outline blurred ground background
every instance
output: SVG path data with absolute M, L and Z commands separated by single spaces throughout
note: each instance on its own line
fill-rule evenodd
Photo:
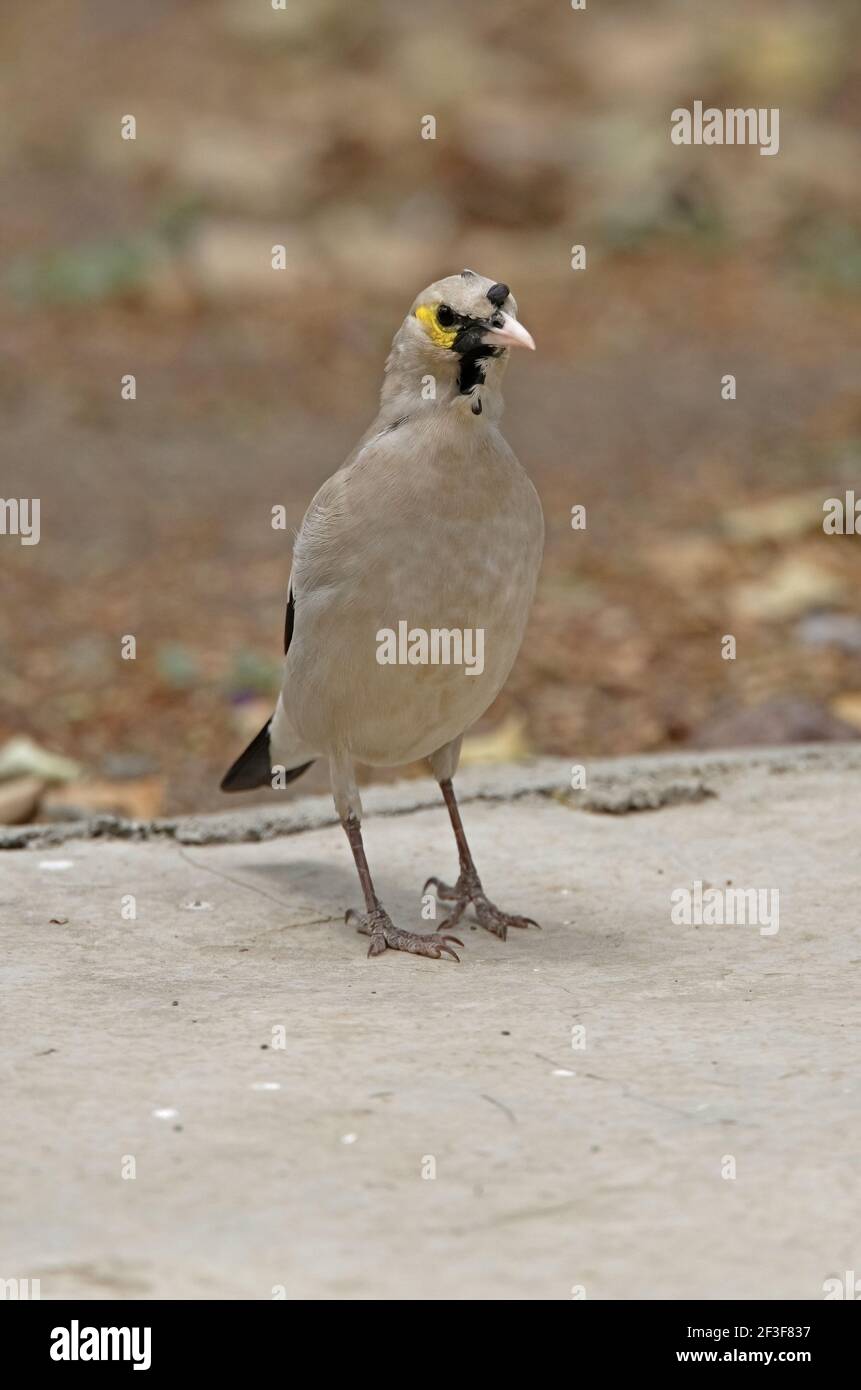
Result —
M 417 290 L 464 265 L 511 283 L 540 352 L 511 364 L 505 432 L 540 489 L 548 525 L 547 559 L 529 638 L 506 690 L 475 732 L 472 757 L 554 752 L 573 759 L 643 750 L 861 735 L 861 537 L 823 535 L 822 501 L 861 484 L 861 213 L 859 209 L 861 14 L 856 3 L 595 3 L 575 13 L 565 0 L 497 0 L 484 4 L 290 0 L 282 13 L 263 0 L 45 0 L 0 14 L 0 40 L 7 59 L 0 120 L 2 496 L 42 498 L 41 544 L 0 537 L 0 743 L 23 736 L 79 765 L 51 770 L 22 744 L 0 754 L 0 818 L 61 817 L 101 808 L 143 815 L 223 806 L 217 780 L 265 715 L 278 685 L 291 534 L 270 527 L 271 507 L 284 504 L 291 527 L 373 417 L 386 348 Z M 754 148 L 672 146 L 669 113 L 698 99 L 708 105 L 780 107 L 780 154 L 766 159 Z M 587 246 L 586 272 L 569 268 L 572 244 Z M 286 244 L 288 269 L 271 271 L 272 244 Z M 137 636 L 137 661 L 120 660 L 122 635 Z M 120 377 L 136 375 L 137 400 L 120 400 Z M 737 375 L 738 400 L 721 400 L 723 374 Z M 723 634 L 737 636 L 738 660 L 721 660 Z M 123 115 L 136 116 L 137 140 L 119 138 Z M 587 530 L 570 529 L 573 505 L 587 507 Z M 419 138 L 424 115 L 437 118 L 436 141 Z M 325 770 L 313 768 L 302 789 L 325 786 Z

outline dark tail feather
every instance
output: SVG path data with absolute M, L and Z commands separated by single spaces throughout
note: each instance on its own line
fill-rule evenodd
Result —
M 267 723 L 227 772 L 221 782 L 220 787 L 222 791 L 227 792 L 249 790 L 272 784 L 272 770 L 270 756 L 270 720 Z M 284 784 L 296 779 L 312 765 L 313 759 L 296 768 L 286 770 L 279 779 L 279 785 Z

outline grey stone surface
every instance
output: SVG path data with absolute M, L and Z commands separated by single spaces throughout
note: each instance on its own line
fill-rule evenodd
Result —
M 567 1299 L 579 1284 L 589 1297 L 822 1297 L 822 1281 L 861 1267 L 858 1182 L 859 1152 L 859 748 L 829 748 L 654 760 L 589 768 L 589 789 L 569 799 L 567 763 L 469 774 L 465 820 L 487 891 L 501 906 L 538 916 L 544 928 L 499 941 L 465 923 L 462 964 L 388 953 L 373 961 L 342 915 L 358 898 L 347 843 L 322 802 L 295 802 L 276 825 L 226 815 L 140 832 L 140 838 L 69 838 L 0 855 L 3 981 L 2 1278 L 40 1278 L 43 1297 L 244 1297 L 387 1298 Z M 429 873 L 453 875 L 454 844 L 434 787 L 415 782 L 367 796 L 366 841 L 382 897 L 398 922 L 420 927 L 420 886 Z M 780 890 L 780 931 L 764 936 L 755 925 L 673 925 L 669 894 L 694 883 Z M 136 920 L 120 915 L 126 894 L 136 896 Z M 571 1048 L 575 1027 L 585 1027 L 585 1049 Z M 121 1177 L 129 1155 L 137 1176 Z
M 817 744 L 779 748 L 645 756 L 613 760 L 590 760 L 587 788 L 571 791 L 571 762 L 557 758 L 540 758 L 512 766 L 472 767 L 458 772 L 458 796 L 463 803 L 473 800 L 509 801 L 531 794 L 562 796 L 577 809 L 614 814 L 653 809 L 681 802 L 695 802 L 715 794 L 714 782 L 760 768 L 777 775 L 785 771 L 814 767 L 861 772 L 861 741 L 847 744 Z M 192 845 L 264 840 L 337 823 L 331 796 L 297 797 L 292 783 L 281 806 L 269 799 L 263 804 L 232 811 L 227 796 L 223 813 L 134 822 L 111 815 L 99 815 L 87 821 L 0 827 L 0 850 L 55 845 L 82 838 L 111 838 L 131 840 L 170 838 Z M 398 815 L 439 804 L 439 792 L 428 777 L 365 789 L 361 795 L 367 814 Z

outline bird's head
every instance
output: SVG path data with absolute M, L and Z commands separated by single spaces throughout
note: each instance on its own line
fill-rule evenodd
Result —
M 488 411 L 495 416 L 501 412 L 500 384 L 510 347 L 536 348 L 530 333 L 518 322 L 516 303 L 507 285 L 467 270 L 435 282 L 419 294 L 393 342 L 382 398 L 407 404 L 404 397 L 417 392 L 422 400 L 463 403 L 476 416 Z

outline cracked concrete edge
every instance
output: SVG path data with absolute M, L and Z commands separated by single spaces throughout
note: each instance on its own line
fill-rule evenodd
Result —
M 576 810 L 608 814 L 624 814 L 687 802 L 694 803 L 719 794 L 721 782 L 757 767 L 778 775 L 788 772 L 827 770 L 861 771 L 861 741 L 722 751 L 641 755 L 619 759 L 602 759 L 585 763 L 587 787 L 572 791 L 572 761 L 559 758 L 541 758 L 525 763 L 466 768 L 457 776 L 460 802 L 512 800 L 535 795 L 552 797 Z M 207 845 L 265 840 L 337 824 L 335 809 L 328 794 L 295 799 L 282 808 L 266 804 L 230 811 L 150 821 L 131 821 L 105 814 L 83 821 L 0 827 L 0 849 L 51 847 L 75 840 L 105 838 L 143 841 L 167 837 L 185 844 Z M 428 778 L 362 789 L 365 815 L 398 816 L 440 804 L 438 787 Z

